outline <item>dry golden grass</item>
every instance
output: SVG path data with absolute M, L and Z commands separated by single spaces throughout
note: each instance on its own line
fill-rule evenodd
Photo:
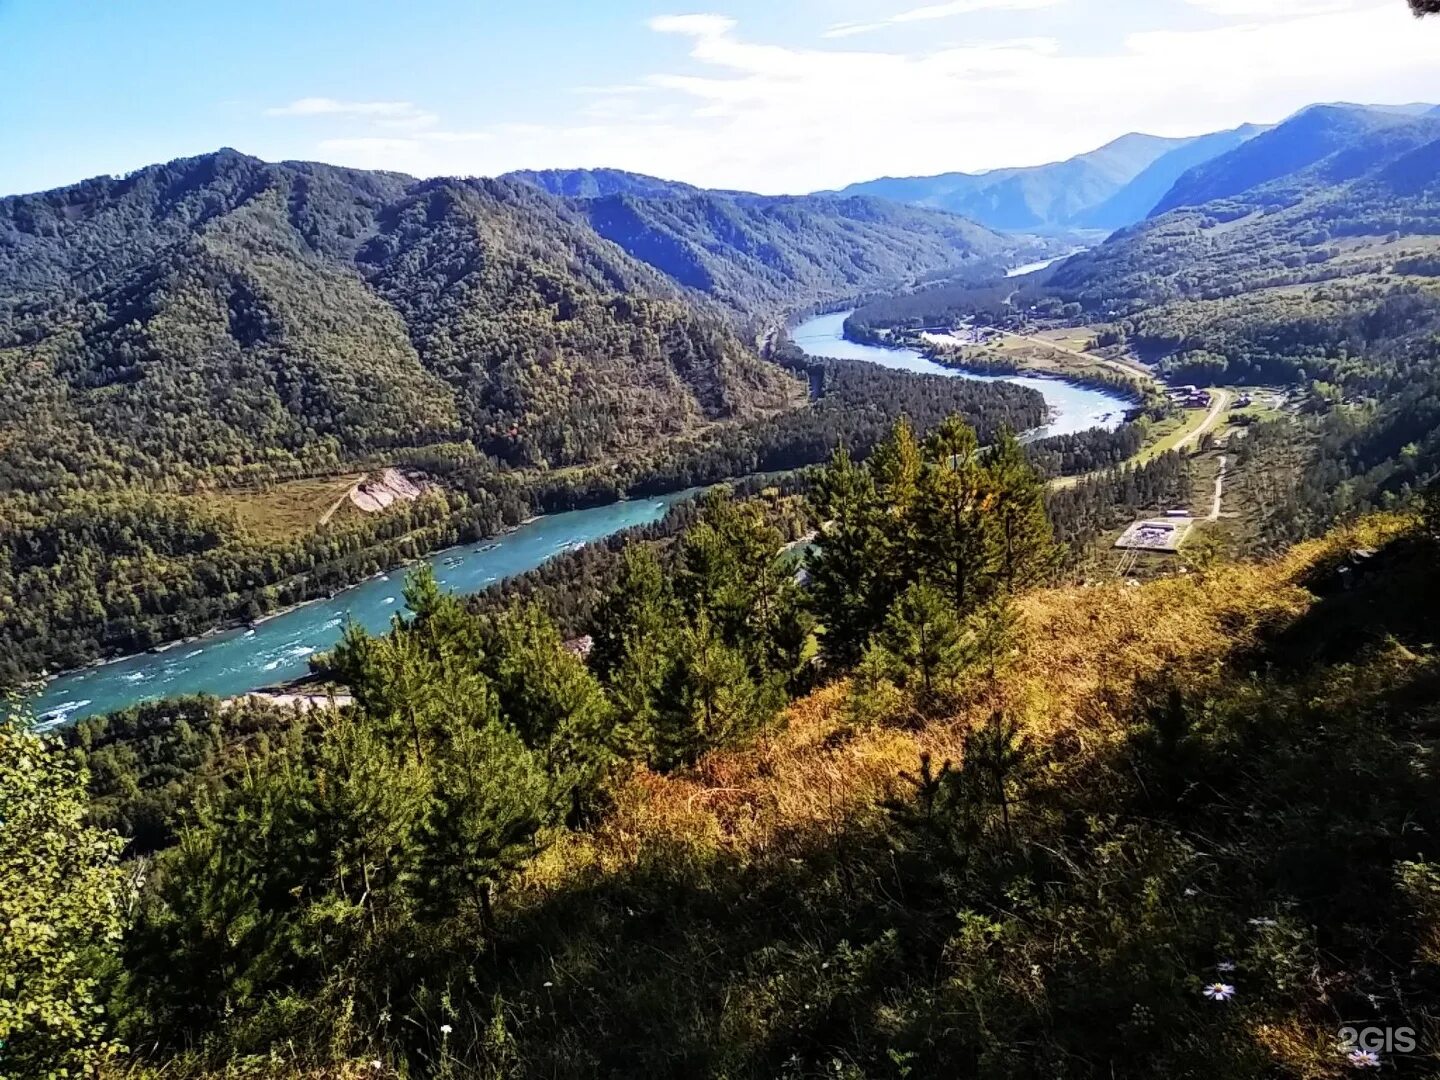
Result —
M 513 896 L 518 900 L 573 884 L 577 876 L 602 875 L 632 869 L 663 848 L 667 859 L 683 858 L 700 872 L 720 854 L 743 865 L 796 857 L 836 822 L 875 812 L 901 772 L 914 769 L 922 752 L 959 762 L 965 733 L 998 708 L 1024 721 L 1031 738 L 1065 752 L 1090 749 L 1120 734 L 1138 691 L 1164 674 L 1183 672 L 1196 686 L 1220 675 L 1226 655 L 1254 640 L 1261 630 L 1286 624 L 1306 611 L 1313 598 L 1296 580 L 1323 558 L 1346 548 L 1378 545 L 1408 525 L 1399 517 L 1379 517 L 1302 546 L 1271 562 L 1226 565 L 1212 572 L 1167 578 L 1137 587 L 1117 583 L 1037 591 L 1021 599 L 1015 653 L 993 677 L 978 680 L 955 715 L 917 729 L 882 726 L 854 728 L 845 716 L 846 683 L 829 686 L 790 706 L 782 729 L 743 748 L 710 753 L 692 770 L 663 777 L 640 769 L 622 789 L 615 811 L 594 831 L 566 834 L 528 869 Z
M 206 492 L 189 497 L 201 500 L 209 507 L 235 517 L 241 526 L 260 540 L 282 542 L 314 532 L 327 512 L 339 502 L 339 509 L 331 523 L 338 523 L 349 518 L 359 518 L 362 514 L 350 504 L 347 494 L 365 474 L 356 474 L 297 480 L 275 484 L 267 488 L 239 489 Z

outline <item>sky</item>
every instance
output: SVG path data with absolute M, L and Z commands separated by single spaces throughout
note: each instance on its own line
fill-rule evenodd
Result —
M 610 166 L 711 186 L 775 193 L 821 190 L 883 175 L 916 175 L 1044 163 L 1094 148 L 1129 131 L 1185 136 L 1250 122 L 1273 122 L 1317 100 L 1404 103 L 1440 99 L 1440 19 L 1415 21 L 1403 0 L 757 0 L 665 0 L 250 0 L 238 5 L 177 0 L 0 0 L 0 195 L 39 190 L 227 146 L 267 159 L 304 159 L 430 175 L 491 175 L 517 168 Z

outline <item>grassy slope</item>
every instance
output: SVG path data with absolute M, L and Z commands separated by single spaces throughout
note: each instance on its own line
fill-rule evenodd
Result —
M 1125 745 L 1148 688 L 1169 679 L 1199 692 L 1255 694 L 1232 682 L 1247 654 L 1277 640 L 1327 641 L 1314 626 L 1334 610 L 1303 587 L 1308 577 L 1352 547 L 1384 545 L 1406 527 L 1397 519 L 1375 519 L 1265 564 L 1241 564 L 1134 588 L 1118 583 L 1038 592 L 1022 602 L 1019 647 L 1009 668 L 976 683 L 956 716 L 920 728 L 852 726 L 845 715 L 845 686 L 828 687 L 791 708 L 785 732 L 744 750 L 709 755 L 692 775 L 635 777 L 612 817 L 594 833 L 570 835 L 532 868 L 510 906 L 518 946 L 509 958 L 519 966 L 508 993 L 541 998 L 548 1049 L 528 1061 L 537 1074 L 566 1059 L 605 1061 L 671 1039 L 665 1052 L 646 1053 L 654 1068 L 724 1064 L 739 1073 L 779 1045 L 816 1050 L 828 1038 L 843 1046 L 850 1036 L 823 1025 L 866 981 L 864 943 L 846 936 L 874 929 L 877 904 L 901 925 L 920 898 L 906 895 L 899 869 L 890 870 L 884 800 L 905 788 L 896 780 L 923 752 L 960 762 L 965 735 L 996 708 L 1017 716 L 1047 755 L 1045 788 L 1108 783 L 1105 761 Z M 1110 963 L 1084 944 L 1095 927 L 1074 927 L 1081 941 L 1002 949 L 982 963 L 952 939 L 932 971 L 914 974 L 923 994 L 945 994 L 962 978 L 979 977 L 1033 1002 L 1048 993 L 1025 973 L 1031 960 L 1055 987 L 1069 964 L 1098 971 Z M 1255 1009 L 1230 1034 L 1248 1046 L 1258 1069 L 1277 1064 L 1285 1075 L 1336 1075 L 1323 989 L 1278 1012 Z M 1430 658 L 1390 643 L 1369 666 L 1327 682 L 1311 707 L 1355 708 L 1434 675 Z M 892 987 L 850 1022 L 872 1037 L 915 1039 L 898 1014 L 900 993 Z M 1184 922 L 1177 881 L 1155 880 L 1157 920 Z M 1115 896 L 1093 914 L 1122 920 L 1135 896 Z M 1347 657 L 1373 642 L 1352 628 L 1341 636 Z M 1003 1029 L 1005 1020 L 968 1016 L 964 1022 Z M 1367 776 L 1374 763 L 1356 760 L 1339 766 Z M 1390 871 L 1378 865 L 1355 869 L 1376 880 Z M 532 964 L 527 946 L 543 943 L 543 960 Z M 1246 990 L 1266 976 L 1245 971 Z

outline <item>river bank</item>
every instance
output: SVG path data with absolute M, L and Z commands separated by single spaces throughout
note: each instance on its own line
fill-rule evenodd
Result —
M 1081 385 L 1062 376 L 975 373 L 945 365 L 910 346 L 890 347 L 853 341 L 845 336 L 844 325 L 853 308 L 805 319 L 789 330 L 794 344 L 813 359 L 831 358 L 869 361 L 885 367 L 925 375 L 936 375 L 988 381 L 1006 381 L 1035 390 L 1046 402 L 1050 415 L 1050 421 L 1034 433 L 1035 438 L 1074 433 L 1096 427 L 1115 429 L 1134 405 L 1113 388 L 1097 388 Z
M 403 564 L 327 597 L 302 603 L 252 625 L 231 626 L 187 641 L 175 641 L 161 651 L 137 653 L 59 675 L 47 683 L 31 704 L 36 716 L 47 726 L 159 698 L 207 692 L 223 698 L 284 685 L 309 672 L 309 657 L 338 643 L 346 622 L 352 620 L 372 632 L 384 632 L 394 614 L 403 611 Z M 626 529 L 659 521 L 672 505 L 694 495 L 697 489 L 687 489 L 666 495 L 619 501 L 601 506 L 541 516 L 490 539 L 445 548 L 420 561 L 430 564 L 443 588 L 459 593 L 477 593 L 494 582 L 521 574 L 575 546 L 604 539 Z
M 458 593 L 477 593 L 495 582 L 525 573 L 556 555 L 629 528 L 657 522 L 674 504 L 694 495 L 696 488 L 539 516 L 488 539 L 448 546 L 421 560 L 410 560 L 331 595 L 290 606 L 252 623 L 234 624 L 161 647 L 65 673 L 47 683 L 32 706 L 50 725 L 159 698 L 206 692 L 224 698 L 285 686 L 309 672 L 309 656 L 334 646 L 350 619 L 372 632 L 382 632 L 404 605 L 400 579 L 404 566 L 419 561 L 430 563 L 442 587 Z M 1046 400 L 1050 418 L 1039 434 L 1065 434 L 1099 426 L 1112 428 L 1119 425 L 1129 405 L 1115 395 L 1053 379 L 1024 376 L 976 376 L 946 368 L 912 350 L 890 350 L 844 342 L 841 331 L 848 312 L 843 311 L 803 322 L 792 337 L 811 356 L 839 355 L 917 373 L 969 378 L 1000 378 L 1032 388 Z

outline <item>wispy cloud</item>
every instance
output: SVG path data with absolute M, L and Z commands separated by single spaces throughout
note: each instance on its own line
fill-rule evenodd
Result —
M 737 26 L 736 20 L 728 16 L 715 14 L 659 15 L 649 20 L 648 25 L 653 31 L 700 37 L 712 37 L 727 33 Z
M 287 104 L 266 109 L 266 115 L 277 117 L 348 117 L 368 120 L 383 126 L 400 127 L 422 127 L 431 125 L 439 121 L 437 116 L 408 101 L 348 101 L 325 97 L 308 97 L 295 100 Z
M 928 5 L 904 11 L 880 20 L 865 22 L 844 22 L 831 25 L 822 35 L 828 38 L 841 38 L 870 32 L 892 26 L 942 19 L 984 11 L 1013 11 L 1042 9 L 1061 5 L 1067 0 L 950 0 L 950 2 Z
M 1374 7 L 1387 0 L 1186 0 L 1190 5 L 1219 16 L 1253 19 L 1292 18 L 1299 16 L 1337 13 L 1365 7 Z
M 1131 129 L 1176 136 L 1226 128 L 1246 120 L 1268 123 L 1314 100 L 1420 100 L 1433 95 L 1438 26 L 1416 23 L 1399 0 L 1284 0 L 1302 13 L 1281 14 L 1278 0 L 1191 0 L 1214 15 L 1137 33 L 1129 20 L 1111 20 L 1083 41 L 1042 37 L 923 42 L 881 49 L 843 40 L 806 45 L 747 34 L 749 27 L 718 13 L 661 16 L 647 24 L 652 32 L 683 38 L 685 58 L 663 66 L 624 72 L 621 81 L 573 86 L 579 105 L 527 123 L 506 122 L 506 116 L 445 116 L 442 123 L 404 130 L 386 125 L 424 108 L 402 101 L 290 104 L 277 114 L 314 133 L 319 156 L 344 164 L 401 170 L 417 175 L 492 174 L 520 167 L 615 166 L 717 187 L 801 192 L 881 175 L 911 175 L 1039 163 L 1089 150 Z M 955 4 L 938 4 L 908 12 L 911 38 L 920 37 Z M 1315 4 L 1346 3 L 1344 11 L 1316 11 Z

